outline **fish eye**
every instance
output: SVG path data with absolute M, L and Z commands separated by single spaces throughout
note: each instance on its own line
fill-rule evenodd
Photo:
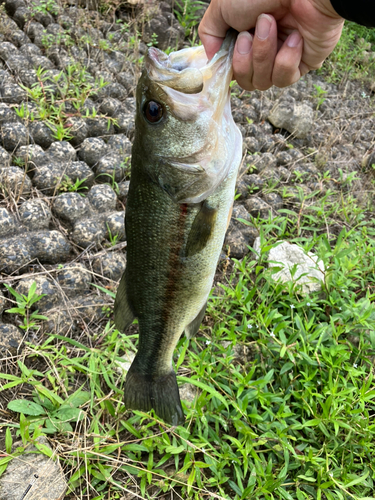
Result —
M 157 123 L 162 119 L 163 115 L 163 107 L 160 103 L 151 100 L 151 101 L 146 102 L 146 103 L 143 110 L 144 115 L 148 122 L 152 124 L 156 124 Z

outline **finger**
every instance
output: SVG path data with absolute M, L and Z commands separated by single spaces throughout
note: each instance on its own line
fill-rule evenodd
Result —
M 275 19 L 271 16 L 267 14 L 261 14 L 258 19 L 256 26 L 252 52 L 253 66 L 253 74 L 252 83 L 255 88 L 261 90 L 266 90 L 272 86 L 272 75 L 274 63 L 277 52 L 277 27 Z
M 233 55 L 233 67 L 234 77 L 242 89 L 247 90 L 254 90 L 254 86 L 252 84 L 253 73 L 252 60 L 252 51 L 253 37 L 249 32 L 245 31 L 238 35 Z
M 273 12 L 277 18 L 283 17 L 287 11 L 287 8 L 282 6 L 280 0 L 212 0 L 198 28 L 198 34 L 210 59 L 220 47 L 221 43 L 225 37 L 227 30 L 231 27 L 240 32 L 254 28 L 259 15 L 264 12 Z
M 211 59 L 220 48 L 225 37 L 226 33 L 230 26 L 225 21 L 221 12 L 220 0 L 212 0 L 198 28 L 198 33 L 206 52 L 208 59 Z
M 272 74 L 272 80 L 273 84 L 280 88 L 288 86 L 298 81 L 301 76 L 301 61 L 303 49 L 303 39 L 298 31 L 293 31 L 288 37 L 280 49 L 276 56 Z

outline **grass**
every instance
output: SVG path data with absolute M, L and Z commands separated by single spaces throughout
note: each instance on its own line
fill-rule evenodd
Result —
M 375 29 L 358 25 L 352 22 L 346 21 L 344 27 L 341 38 L 330 57 L 324 63 L 322 67 L 318 72 L 322 73 L 329 82 L 337 84 L 356 79 L 372 85 L 375 73 L 375 57 L 372 56 L 375 49 Z
M 300 210 L 284 209 L 277 218 L 251 221 L 260 231 L 262 242 L 261 256 L 251 254 L 241 262 L 236 262 L 232 275 L 222 276 L 212 295 L 205 324 L 196 339 L 189 342 L 182 337 L 177 348 L 174 365 L 179 371 L 179 383 L 191 383 L 197 394 L 193 404 L 183 404 L 188 423 L 183 427 L 171 428 L 151 414 L 127 411 L 122 406 L 122 384 L 124 377 L 118 365 L 124 354 L 135 351 L 137 334 L 122 335 L 108 322 L 104 331 L 85 343 L 57 335 L 47 335 L 39 345 L 30 344 L 12 372 L 0 374 L 2 397 L 10 401 L 5 427 L 22 436 L 25 446 L 41 434 L 52 434 L 69 481 L 70 493 L 67 498 L 116 499 L 130 492 L 137 498 L 169 498 L 172 490 L 177 498 L 260 499 L 323 499 L 332 500 L 372 498 L 375 478 L 375 395 L 374 372 L 375 346 L 375 228 L 365 209 L 358 206 L 354 198 L 338 199 L 328 192 L 323 198 L 306 201 Z M 275 283 L 272 276 L 278 268 L 268 269 L 265 260 L 269 248 L 284 239 L 316 252 L 323 261 L 326 269 L 322 291 L 303 296 L 299 283 Z M 327 234 L 327 217 L 341 227 L 338 235 Z M 3 470 L 11 457 L 7 456 L 0 461 Z M 22 399 L 34 402 L 31 411 Z M 38 444 L 41 453 L 49 452 Z
M 375 227 L 370 206 L 349 193 L 356 191 L 353 172 L 341 196 L 328 191 L 322 197 L 314 193 L 289 206 L 273 218 L 251 220 L 261 234 L 261 255 L 251 252 L 242 262 L 234 261 L 219 271 L 204 323 L 197 337 L 189 342 L 183 337 L 177 347 L 174 360 L 180 386 L 188 382 L 196 395 L 193 402 L 183 402 L 187 425 L 171 428 L 153 414 L 126 410 L 122 404 L 124 373 L 120 365 L 137 350 L 136 325 L 126 335 L 117 331 L 111 321 L 74 339 L 50 333 L 33 337 L 20 355 L 1 360 L 5 368 L 0 371 L 0 398 L 2 403 L 0 445 L 0 475 L 4 473 L 10 461 L 28 452 L 32 443 L 52 460 L 57 456 L 64 469 L 69 488 L 66 499 L 97 500 L 129 498 L 263 500 L 368 500 L 374 497 L 375 483 L 375 306 Z M 20 118 L 42 119 L 52 126 L 55 134 L 67 138 L 65 103 L 73 104 L 78 116 L 84 116 L 83 102 L 106 83 L 93 80 L 80 65 L 73 65 L 51 81 L 43 71 L 38 69 L 38 83 L 28 90 L 29 98 L 38 105 L 35 117 L 24 106 L 17 109 Z M 269 269 L 266 262 L 269 249 L 283 239 L 316 253 L 325 264 L 325 273 L 321 291 L 304 295 L 298 282 L 278 283 L 273 277 L 278 268 Z M 373 64 L 363 57 L 375 40 L 374 31 L 347 23 L 340 43 L 322 70 L 334 82 L 373 75 Z M 19 297 L 12 313 L 20 315 L 26 332 L 36 331 L 43 318 L 32 308 L 40 299 L 32 288 L 28 296 Z M 180 2 L 180 21 L 193 37 L 196 32 L 198 2 Z M 123 29 L 135 54 L 141 36 L 124 24 Z M 315 86 L 317 109 L 325 100 L 325 90 Z M 44 435 L 49 436 L 53 452 L 37 439 Z M 55 2 L 47 1 L 37 8 L 50 11 Z M 83 189 L 80 185 L 65 185 L 70 192 Z M 266 189 L 274 192 L 278 187 L 270 183 Z M 99 285 L 112 299 L 115 294 Z M 69 37 L 59 41 L 70 46 Z M 329 182 L 329 174 L 323 176 L 322 182 Z M 111 243 L 116 244 L 116 235 L 111 235 Z M 374 190 L 374 180 L 368 188 Z

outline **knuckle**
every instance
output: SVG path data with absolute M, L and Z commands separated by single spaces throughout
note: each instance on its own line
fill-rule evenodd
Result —
M 256 89 L 262 91 L 268 90 L 272 85 L 272 82 L 259 82 L 259 83 L 255 81 L 256 82 L 253 82 Z

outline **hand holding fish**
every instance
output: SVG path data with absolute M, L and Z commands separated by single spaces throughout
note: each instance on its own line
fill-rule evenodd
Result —
M 332 52 L 340 37 L 344 21 L 335 11 L 329 0 L 212 0 L 210 5 L 199 27 L 199 34 L 209 59 L 215 54 L 221 45 L 227 31 L 231 27 L 240 32 L 235 48 L 233 58 L 234 77 L 242 88 L 248 90 L 266 90 L 272 86 L 283 87 L 293 84 L 309 71 L 320 67 L 327 56 Z M 248 32 L 255 28 L 254 36 Z

